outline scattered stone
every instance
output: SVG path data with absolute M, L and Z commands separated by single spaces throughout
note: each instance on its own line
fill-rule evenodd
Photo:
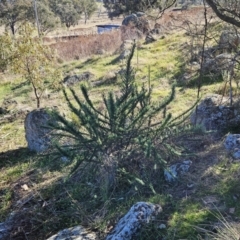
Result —
M 205 205 L 214 205 L 218 203 L 219 203 L 219 199 L 215 196 L 207 196 L 202 199 L 202 200 Z
M 15 110 L 18 104 L 16 100 L 6 99 L 4 99 L 4 100 L 1 107 L 2 111 L 2 113 L 7 113 L 12 111 Z
M 232 127 L 236 126 L 240 124 L 240 115 L 239 108 L 230 107 L 229 105 L 230 103 L 229 98 L 217 94 L 213 94 L 208 96 L 201 102 L 197 108 L 197 111 L 195 111 L 191 114 L 190 119 L 191 123 L 194 124 L 201 125 L 204 130 L 211 131 L 209 130 L 218 131 L 223 131 L 230 127 Z
M 162 27 L 163 26 L 159 23 L 155 23 L 154 28 L 155 29 L 161 29 Z
M 106 51 L 103 49 L 98 49 L 97 52 L 98 55 L 102 55 L 106 54 Z
M 0 124 L 12 122 L 16 120 L 17 119 L 25 119 L 26 116 L 29 111 L 28 109 L 23 110 L 21 109 L 17 111 L 9 114 L 2 114 L 4 115 L 0 117 Z
M 181 10 L 184 11 L 189 9 L 189 5 L 190 4 L 186 3 L 182 5 Z
M 70 160 L 68 157 L 64 156 L 63 156 L 60 158 L 63 163 L 68 163 Z
M 187 184 L 187 186 L 190 190 L 191 189 L 195 186 L 192 182 L 191 184 Z
M 143 12 L 138 12 L 136 13 L 137 17 L 141 17 L 147 15 Z
M 29 189 L 28 185 L 26 184 L 22 185 L 21 184 L 21 188 L 26 191 L 30 190 Z
M 162 210 L 161 206 L 155 204 L 143 202 L 139 202 L 134 205 L 131 208 L 127 214 L 122 218 L 120 220 L 112 231 L 107 235 L 106 240 L 128 240 L 132 239 L 132 238 L 142 226 L 143 225 L 149 223 L 155 216 L 159 214 Z
M 164 39 L 165 37 L 165 36 L 160 34 L 160 32 L 156 29 L 154 29 L 150 31 L 146 36 L 145 40 L 145 44 L 147 44 L 151 43 L 160 39 Z
M 25 129 L 25 136 L 28 144 L 28 148 L 32 151 L 41 152 L 47 150 L 51 145 L 51 129 L 47 128 L 49 122 L 53 120 L 46 110 L 42 109 L 37 109 L 28 113 L 25 119 L 24 125 Z
M 183 85 L 185 85 L 191 82 L 192 79 L 194 78 L 195 74 L 194 72 L 185 72 L 184 74 L 179 77 L 178 82 Z M 195 67 L 198 68 L 198 66 Z
M 229 208 L 229 212 L 230 214 L 234 214 L 235 212 L 235 208 Z
M 161 229 L 166 229 L 166 225 L 164 224 L 160 224 L 158 228 Z
M 91 80 L 94 76 L 92 73 L 88 72 L 83 72 L 83 73 L 78 75 L 66 76 L 63 81 L 63 84 L 67 86 L 71 86 L 75 85 L 75 84 L 83 81 L 87 81 Z
M 145 39 L 145 44 L 148 44 L 153 42 L 157 40 L 152 34 L 147 34 L 146 38 Z
M 96 240 L 98 239 L 95 233 L 91 232 L 88 231 L 81 226 L 75 226 L 77 227 L 68 228 L 70 229 L 65 229 L 56 234 L 46 240 Z
M 104 76 L 104 77 L 97 81 L 92 82 L 92 86 L 96 86 L 107 85 L 112 84 L 117 82 L 118 77 L 118 73 L 113 71 L 109 72 Z
M 176 181 L 180 175 L 181 175 L 189 171 L 189 169 L 192 163 L 192 161 L 188 160 L 186 160 L 181 163 L 177 163 L 171 166 L 167 169 L 164 170 L 164 176 L 166 181 L 171 183 Z

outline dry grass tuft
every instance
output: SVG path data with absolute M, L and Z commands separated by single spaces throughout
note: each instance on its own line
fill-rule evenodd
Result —
M 236 223 L 228 221 L 227 219 L 223 218 L 224 219 L 220 219 L 220 223 L 217 227 L 216 229 L 217 233 L 210 234 L 210 239 L 215 240 L 239 240 L 240 238 L 240 223 Z

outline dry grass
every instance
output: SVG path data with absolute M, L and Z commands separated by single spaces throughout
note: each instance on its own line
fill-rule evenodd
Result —
M 66 42 L 62 42 L 56 43 L 51 45 L 52 48 L 56 50 L 59 57 L 60 58 L 65 61 L 80 59 L 88 57 L 92 55 L 99 54 L 108 53 L 112 53 L 117 50 L 120 46 L 122 42 L 121 37 L 121 33 L 118 29 L 114 31 L 106 33 L 87 36 L 79 36 L 75 38 L 71 39 L 71 36 L 70 39 Z
M 216 240 L 239 240 L 240 238 L 240 223 L 232 222 L 231 221 L 224 218 L 220 219 L 219 218 L 220 222 L 216 229 L 217 233 L 214 233 L 209 235 L 209 239 Z

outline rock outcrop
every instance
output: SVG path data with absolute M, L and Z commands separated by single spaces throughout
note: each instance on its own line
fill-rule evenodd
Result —
M 239 109 L 231 106 L 229 106 L 229 98 L 216 94 L 214 94 L 207 96 L 198 106 L 196 111 L 194 111 L 190 117 L 190 120 L 192 124 L 197 124 L 202 126 L 202 128 L 208 131 L 210 130 L 219 131 L 223 131 L 230 127 L 233 127 L 240 124 L 240 113 Z
M 223 31 L 220 37 L 217 45 L 205 49 L 203 54 L 201 50 L 197 55 L 198 56 L 194 56 L 192 60 L 197 61 L 200 65 L 202 56 L 203 56 L 203 60 L 202 73 L 204 74 L 208 74 L 210 73 L 216 75 L 220 75 L 225 71 L 230 71 L 239 61 L 239 56 L 236 52 L 238 45 L 239 47 L 240 41 L 240 36 L 238 33 L 229 31 Z
M 150 30 L 150 27 L 148 19 L 146 18 L 144 13 L 139 13 L 129 15 L 123 19 L 122 25 L 130 27 L 134 27 L 138 29 L 143 33 L 145 34 L 146 33 Z
M 219 48 L 220 48 L 224 51 L 230 52 L 234 50 L 236 50 L 240 43 L 240 35 L 236 32 L 231 31 L 227 30 L 226 30 L 222 32 L 220 36 L 219 43 L 218 42 Z
M 224 144 L 225 148 L 232 153 L 232 156 L 236 159 L 240 159 L 240 134 L 229 134 L 226 138 Z
M 166 181 L 171 183 L 176 181 L 179 177 L 181 175 L 189 171 L 189 169 L 192 163 L 193 162 L 189 160 L 185 160 L 185 161 L 171 165 L 170 167 L 164 170 L 164 176 Z

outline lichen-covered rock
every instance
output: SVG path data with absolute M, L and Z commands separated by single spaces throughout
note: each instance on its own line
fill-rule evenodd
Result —
M 41 152 L 46 150 L 51 144 L 51 129 L 47 128 L 49 121 L 53 121 L 47 111 L 43 109 L 37 109 L 28 113 L 25 119 L 24 125 L 25 129 L 25 136 L 28 144 L 28 148 L 32 151 Z
M 226 139 L 224 143 L 225 148 L 228 150 L 232 150 L 238 147 L 239 149 L 240 145 L 240 134 L 229 134 L 226 138 Z
M 233 61 L 234 56 L 231 54 L 226 53 L 222 53 L 213 58 L 206 57 L 204 60 L 202 70 L 204 74 L 211 73 L 218 74 L 218 75 L 222 74 L 222 71 L 229 71 L 236 63 L 236 61 Z
M 166 181 L 171 183 L 172 182 L 176 181 L 179 176 L 189 171 L 189 169 L 192 163 L 192 161 L 188 160 L 186 160 L 181 163 L 177 163 L 164 170 L 164 176 Z
M 89 232 L 81 226 L 75 226 L 77 227 L 68 228 L 70 229 L 65 229 L 61 231 L 55 235 L 47 239 L 48 240 L 96 240 L 98 239 L 95 233 L 91 232 Z
M 208 96 L 198 105 L 196 112 L 195 110 L 190 117 L 190 120 L 192 124 L 197 124 L 202 126 L 202 128 L 208 131 L 211 130 L 219 131 L 223 131 L 230 127 L 237 126 L 240 122 L 240 113 L 238 108 L 230 107 L 229 104 L 229 98 L 217 94 L 213 94 Z
M 138 14 L 132 14 L 125 17 L 122 23 L 122 25 L 130 27 L 134 27 L 138 29 L 143 33 L 145 33 L 149 31 L 150 29 L 149 21 L 148 20 L 144 15 L 145 14 L 136 13 Z
M 224 144 L 224 145 L 227 150 L 232 152 L 234 154 L 232 154 L 235 159 L 240 159 L 240 134 L 229 134 L 226 138 Z
M 127 16 L 126 16 L 123 21 L 122 24 L 122 25 L 129 26 L 131 24 L 135 26 L 137 24 L 138 18 L 136 14 L 132 14 Z
M 131 239 L 133 235 L 135 235 L 141 226 L 150 222 L 154 217 L 155 216 L 159 214 L 162 210 L 161 206 L 155 204 L 143 202 L 139 202 L 134 205 L 131 208 L 127 214 L 122 218 L 120 220 L 112 231 L 107 235 L 106 240 L 129 240 Z
M 219 41 L 219 47 L 226 50 L 230 52 L 233 50 L 236 50 L 240 43 L 240 35 L 237 33 L 226 30 L 221 33 Z

